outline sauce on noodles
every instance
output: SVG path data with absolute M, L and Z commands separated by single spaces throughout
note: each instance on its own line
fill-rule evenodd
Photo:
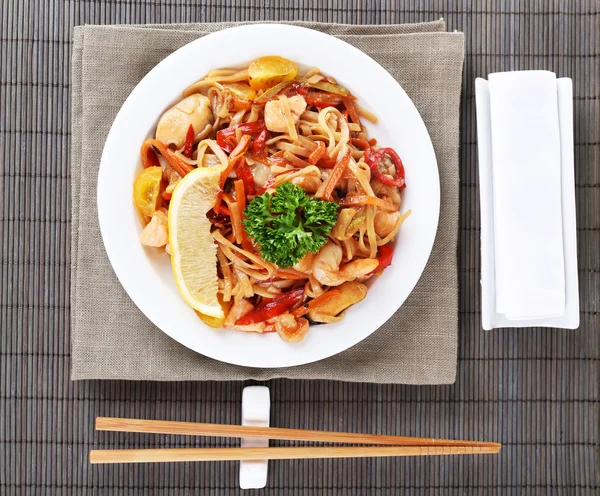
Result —
M 294 62 L 275 56 L 267 56 L 256 60 L 245 69 L 215 69 L 185 90 L 182 100 L 164 114 L 158 122 L 155 138 L 144 141 L 141 151 L 144 167 L 162 167 L 162 178 L 154 179 L 154 207 L 137 203 L 146 223 L 140 239 L 144 245 L 159 247 L 169 253 L 167 211 L 172 193 L 181 177 L 198 167 L 218 167 L 220 171 L 220 191 L 215 205 L 208 215 L 217 249 L 218 296 L 226 316 L 219 321 L 201 316 L 209 325 L 250 332 L 277 332 L 286 341 L 297 342 L 305 336 L 311 323 L 329 323 L 341 320 L 347 308 L 363 299 L 368 291 L 365 282 L 391 264 L 393 251 L 391 244 L 410 212 L 400 213 L 401 191 L 405 187 L 403 162 L 393 149 L 380 147 L 375 139 L 368 136 L 363 120 L 376 122 L 377 118 L 359 105 L 356 98 L 345 88 L 315 67 L 300 75 Z M 247 207 L 256 198 L 266 194 L 265 206 L 280 192 L 291 189 L 278 187 L 286 182 L 299 187 L 307 202 L 315 200 L 336 203 L 335 216 L 318 248 L 287 266 L 277 266 L 269 251 L 246 233 L 244 226 L 253 210 Z

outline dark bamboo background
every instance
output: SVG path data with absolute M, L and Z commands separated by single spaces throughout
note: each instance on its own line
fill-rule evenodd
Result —
M 242 383 L 154 383 L 91 381 L 72 383 L 69 378 L 70 146 L 70 56 L 73 25 L 85 24 L 201 22 L 272 19 L 377 24 L 427 21 L 445 17 L 449 30 L 464 31 L 466 38 L 461 145 L 460 280 L 460 336 L 458 374 L 455 386 L 417 387 L 278 380 L 271 381 L 272 423 L 277 426 L 495 440 L 505 444 L 501 455 L 492 457 L 271 462 L 267 494 L 386 494 L 431 492 L 437 494 L 598 494 L 600 479 L 600 1 L 471 1 L 429 0 L 361 2 L 303 0 L 211 1 L 0 0 L 0 250 L 0 494 L 163 494 L 221 494 L 238 491 L 236 463 L 178 464 L 92 467 L 86 462 L 89 448 L 201 445 L 198 440 L 180 437 L 94 433 L 92 420 L 99 415 L 239 423 Z M 481 331 L 480 307 L 479 215 L 477 186 L 474 78 L 499 70 L 544 68 L 573 78 L 581 324 L 579 331 L 543 329 Z M 211 439 L 205 445 L 228 444 Z

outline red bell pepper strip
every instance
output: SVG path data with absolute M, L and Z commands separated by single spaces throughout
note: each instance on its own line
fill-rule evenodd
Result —
M 351 138 L 351 143 L 359 149 L 365 150 L 369 148 L 371 146 L 368 141 L 362 139 L 356 138 Z
M 308 91 L 308 89 L 305 84 L 295 81 L 291 82 L 291 86 L 295 93 L 299 94 L 303 96 L 307 95 Z
M 364 154 L 365 161 L 371 169 L 373 176 L 383 184 L 389 186 L 395 186 L 399 188 L 403 188 L 406 186 L 405 177 L 405 172 L 403 164 L 398 154 L 391 148 L 382 148 L 374 152 L 373 152 L 372 148 L 368 148 Z M 394 163 L 396 170 L 396 177 L 392 178 L 382 173 L 379 168 L 379 164 L 381 160 L 387 154 Z
M 336 159 L 334 158 L 328 157 L 326 156 L 324 157 L 318 161 L 316 165 L 321 168 L 330 169 L 334 168 L 336 163 Z
M 235 325 L 248 325 L 265 321 L 278 316 L 286 312 L 304 297 L 304 288 L 300 288 L 276 297 L 267 302 L 264 302 L 260 304 L 252 310 L 236 320 Z
M 351 100 L 346 99 L 345 101 L 344 99 L 344 104 L 346 108 L 351 121 L 351 122 L 359 124 L 361 124 L 360 118 L 357 112 L 356 108 L 354 104 Z
M 245 160 L 242 160 L 239 164 L 236 169 L 236 174 L 238 178 L 242 180 L 244 187 L 246 195 L 255 195 L 255 186 L 254 177 L 252 173 Z
M 393 248 L 388 244 L 379 247 L 379 255 L 377 259 L 379 264 L 376 268 L 372 273 L 376 273 L 386 268 L 391 265 L 393 256 Z
M 152 166 L 160 166 L 160 164 L 157 153 L 151 144 L 144 142 L 142 146 L 141 154 L 142 156 L 142 164 L 145 169 Z
M 178 173 L 182 177 L 193 170 L 194 168 L 175 154 L 175 152 L 163 143 L 155 139 L 147 139 L 142 145 L 142 160 L 144 156 L 148 157 L 148 150 L 152 148 L 158 151 Z
M 247 135 L 243 135 L 236 147 L 230 153 L 228 166 L 223 170 L 221 171 L 220 178 L 220 187 L 223 188 L 225 183 L 231 172 L 239 162 L 245 160 L 244 156 L 250 144 L 250 137 Z
M 195 134 L 194 129 L 192 124 L 191 123 L 187 131 L 185 143 L 183 151 L 183 155 L 187 157 L 188 158 L 192 158 L 193 147 Z
M 340 104 L 345 100 L 343 96 L 330 93 L 326 93 L 317 91 L 308 91 L 305 97 L 305 99 L 308 105 L 313 105 L 317 107 L 323 107 L 336 106 Z
M 254 140 L 252 147 L 252 152 L 259 157 L 264 157 L 265 153 L 266 141 L 268 136 L 268 132 L 266 128 L 260 132 Z
M 266 130 L 264 121 L 260 120 L 254 122 L 238 124 L 218 131 L 216 135 L 217 142 L 222 149 L 229 153 L 233 151 L 235 147 L 235 143 L 231 143 L 229 139 L 235 137 L 237 128 L 241 130 L 242 134 L 246 134 L 253 135 L 259 133 L 265 128 Z

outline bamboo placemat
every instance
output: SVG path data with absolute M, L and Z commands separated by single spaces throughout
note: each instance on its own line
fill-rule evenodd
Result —
M 271 462 L 266 494 L 383 494 L 437 492 L 445 494 L 596 494 L 600 488 L 600 77 L 600 6 L 598 1 L 548 2 L 412 0 L 404 2 L 316 1 L 304 0 L 202 1 L 4 0 L 0 12 L 0 211 L 1 280 L 0 293 L 0 494 L 118 494 L 177 493 L 218 494 L 238 492 L 236 463 L 180 464 L 91 467 L 86 460 L 89 448 L 177 446 L 200 445 L 193 438 L 97 433 L 92 430 L 95 415 L 125 416 L 238 423 L 242 383 L 148 383 L 69 380 L 70 76 L 72 26 L 82 24 L 212 22 L 271 19 L 370 24 L 420 22 L 445 17 L 449 28 L 465 32 L 466 46 L 461 132 L 460 305 L 460 336 L 457 380 L 454 386 L 418 387 L 279 380 L 270 381 L 274 426 L 497 440 L 505 445 L 499 457 L 301 461 Z M 473 81 L 497 70 L 545 68 L 574 80 L 576 186 L 580 277 L 581 326 L 578 331 L 543 329 L 481 331 L 479 225 Z M 204 445 L 217 446 L 212 438 Z

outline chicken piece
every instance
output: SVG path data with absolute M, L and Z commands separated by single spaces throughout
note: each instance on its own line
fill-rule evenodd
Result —
M 156 131 L 156 139 L 167 145 L 173 144 L 178 148 L 183 147 L 189 127 L 192 124 L 195 134 L 197 135 L 203 132 L 207 126 L 213 124 L 214 120 L 213 114 L 211 108 L 210 100 L 205 96 L 200 94 L 192 94 L 182 100 L 163 114 L 158 123 Z
M 168 218 L 166 209 L 159 209 L 153 213 L 151 220 L 144 228 L 140 236 L 140 243 L 145 246 L 160 247 L 165 246 L 168 242 Z
M 275 132 L 287 132 L 288 128 L 287 123 L 283 109 L 281 100 L 272 100 L 266 103 L 264 112 L 265 120 L 265 124 L 268 130 Z M 296 95 L 288 98 L 290 108 L 294 124 L 297 123 L 301 115 L 305 110 L 307 105 L 305 99 L 300 95 Z

